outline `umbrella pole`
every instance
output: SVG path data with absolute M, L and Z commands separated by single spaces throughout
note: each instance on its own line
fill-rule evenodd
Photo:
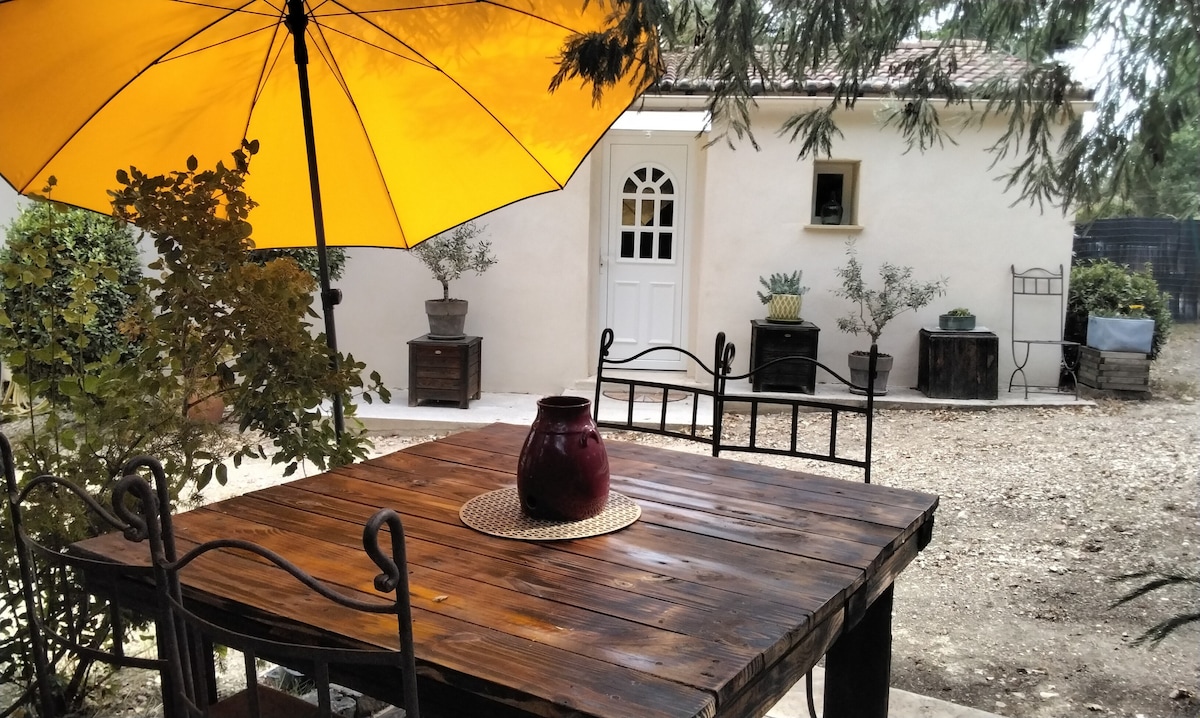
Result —
M 330 364 L 336 370 L 338 366 L 337 344 L 334 317 L 334 306 L 340 302 L 341 294 L 339 290 L 331 289 L 325 239 L 325 231 L 318 170 L 307 67 L 308 55 L 305 40 L 305 29 L 308 23 L 303 0 L 288 0 L 286 24 L 294 39 L 294 54 L 298 72 L 299 87 L 313 210 L 322 305 L 327 342 L 330 352 Z M 332 403 L 336 437 L 340 441 L 344 431 L 344 414 L 341 394 L 334 393 Z

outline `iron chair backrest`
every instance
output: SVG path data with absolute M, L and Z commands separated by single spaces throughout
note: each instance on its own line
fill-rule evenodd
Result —
M 723 368 L 725 340 L 724 333 L 718 333 L 712 368 L 690 351 L 675 346 L 659 346 L 649 348 L 624 359 L 614 359 L 609 356 L 616 337 L 611 328 L 605 328 L 601 336 L 593 408 L 593 418 L 598 427 L 656 434 L 694 441 L 711 446 L 714 456 L 719 454 L 718 441 L 721 415 L 718 394 L 719 375 Z M 689 385 L 627 376 L 614 376 L 612 371 L 645 357 L 668 352 L 679 353 L 691 359 L 696 366 L 700 381 L 708 384 Z M 618 387 L 626 393 L 624 413 L 620 420 L 602 417 L 601 402 L 606 387 Z M 645 420 L 635 416 L 638 394 L 661 393 L 657 418 L 653 420 Z M 682 395 L 690 395 L 691 405 L 690 418 L 686 421 L 668 422 L 668 404 L 678 398 L 682 401 Z M 701 410 L 702 396 L 711 402 L 710 415 L 702 418 Z M 705 433 L 704 422 L 712 420 L 712 433 Z
M 610 359 L 609 355 L 613 342 L 613 331 L 606 328 L 602 334 L 596 381 L 594 419 L 599 427 L 657 434 L 694 441 L 711 446 L 711 454 L 718 457 L 723 450 L 791 456 L 853 466 L 863 470 L 865 483 L 870 483 L 876 377 L 879 353 L 875 344 L 870 348 L 867 385 L 859 386 L 813 358 L 801 356 L 780 357 L 737 376 L 731 372 L 736 351 L 723 332 L 717 333 L 711 368 L 686 349 L 671 346 L 653 347 L 625 359 Z M 756 374 L 786 363 L 809 363 L 865 397 L 864 405 L 821 399 L 812 396 L 731 392 L 728 386 L 729 381 L 752 380 Z M 703 378 L 712 380 L 712 387 L 612 376 L 611 369 L 653 353 L 667 351 L 678 352 L 692 359 Z M 816 451 L 800 447 L 800 414 L 825 411 L 830 417 L 827 451 Z M 760 443 L 757 432 L 760 417 L 767 410 L 778 411 L 780 407 L 791 411 L 791 420 L 787 447 Z M 839 418 L 842 414 L 862 415 L 864 419 L 864 441 L 862 454 L 844 452 L 838 443 Z M 745 443 L 738 443 L 724 436 L 723 428 L 732 404 L 747 404 L 750 425 L 749 436 Z M 625 412 L 621 419 L 601 418 L 600 404 L 605 385 L 622 386 L 628 393 Z M 657 419 L 648 422 L 636 420 L 634 408 L 636 393 L 650 390 L 662 392 Z M 692 395 L 692 403 L 689 421 L 668 425 L 667 408 L 672 393 Z M 706 434 L 700 424 L 700 397 L 712 400 L 711 432 Z
M 1009 392 L 1016 386 L 1022 387 L 1027 399 L 1029 391 L 1061 391 L 1058 381 L 1051 385 L 1029 383 L 1025 370 L 1030 358 L 1032 347 L 1038 345 L 1055 347 L 1059 354 L 1060 369 L 1069 373 L 1078 398 L 1078 386 L 1074 379 L 1079 358 L 1068 353 L 1077 351 L 1081 343 L 1064 339 L 1068 282 L 1064 267 L 1061 263 L 1057 272 L 1039 267 L 1018 272 L 1014 265 L 1010 265 L 1012 287 L 1010 328 L 1014 370 L 1010 376 Z M 1054 312 L 1052 322 L 1046 319 L 1048 312 Z
M 53 541 L 31 533 L 26 524 L 27 513 L 38 496 L 83 506 L 85 514 L 74 519 L 89 522 L 94 531 L 120 530 L 129 541 L 144 541 L 158 521 L 156 493 L 138 476 L 125 476 L 112 489 L 112 510 L 106 509 L 96 497 L 67 480 L 44 474 L 18 486 L 11 444 L 2 433 L 0 443 L 8 500 L 8 512 L 13 534 L 26 622 L 26 639 L 33 672 L 32 681 L 22 699 L 31 701 L 35 692 L 41 717 L 48 718 L 65 713 L 70 707 L 62 706 L 53 681 L 58 663 L 70 655 L 77 675 L 80 679 L 93 663 L 158 671 L 164 679 L 169 673 L 165 656 L 148 657 L 129 652 L 131 610 L 145 602 L 126 590 L 136 585 L 153 588 L 158 577 L 146 550 L 146 563 L 137 567 L 73 554 L 68 546 L 53 546 Z M 168 681 L 161 682 L 164 705 L 170 692 Z M 137 510 L 130 509 L 126 496 L 133 495 Z M 155 615 L 159 635 L 162 631 L 162 615 Z M 61 512 L 55 517 L 59 522 L 66 518 Z
M 261 658 L 300 671 L 316 685 L 318 705 L 303 706 L 301 713 L 333 717 L 330 689 L 335 671 L 388 670 L 400 671 L 403 706 L 407 717 L 419 718 L 415 660 L 404 531 L 399 514 L 389 509 L 380 509 L 367 521 L 363 533 L 363 546 L 368 556 L 382 571 L 374 580 L 374 588 L 382 594 L 394 594 L 391 601 L 365 600 L 339 591 L 269 548 L 241 539 L 220 539 L 203 542 L 182 553 L 176 561 L 165 558 L 163 542 L 154 540 L 155 564 L 164 570 L 165 579 L 158 587 L 158 595 L 175 627 L 169 650 L 173 654 L 171 682 L 184 688 L 177 692 L 176 714 L 196 718 L 220 715 L 230 702 L 238 705 L 239 715 L 258 717 L 280 715 L 281 702 L 287 718 L 296 718 L 299 700 L 258 684 L 257 660 Z M 299 584 L 335 604 L 359 612 L 393 615 L 395 619 L 399 648 L 353 648 L 287 641 L 247 630 L 242 622 L 235 626 L 230 616 L 204 612 L 187 597 L 187 577 L 199 559 L 219 551 L 227 555 L 232 552 L 263 564 L 263 570 L 286 573 Z M 241 652 L 244 657 L 246 689 L 222 701 L 216 700 L 211 649 L 215 644 Z M 380 532 L 385 525 L 390 531 L 390 552 L 380 549 Z
M 1019 272 L 1015 269 L 1015 265 L 1010 265 L 1012 288 L 1011 336 L 1014 340 L 1021 341 L 1031 340 L 1038 341 L 1046 340 L 1055 341 L 1062 340 L 1066 306 L 1067 282 L 1064 267 L 1060 263 L 1057 273 L 1045 268 L 1037 267 Z M 1027 336 L 1018 332 L 1018 316 L 1022 314 L 1020 304 L 1023 297 L 1057 298 L 1056 331 L 1053 336 L 1042 335 L 1036 336 Z M 1050 302 L 1039 314 L 1051 309 Z
M 749 423 L 748 437 L 745 443 L 735 443 L 722 437 L 716 447 L 717 451 L 737 451 L 790 456 L 862 468 L 864 482 L 870 484 L 876 379 L 879 354 L 877 346 L 872 344 L 869 351 L 867 377 L 863 385 L 856 384 L 815 359 L 798 355 L 779 357 L 750 368 L 745 374 L 733 375 L 728 370 L 735 353 L 733 345 L 729 345 L 724 353 L 726 359 L 718 386 L 723 415 L 732 403 L 746 404 Z M 730 392 L 726 384 L 731 381 L 748 381 L 752 386 L 756 375 L 778 369 L 782 365 L 808 365 L 825 373 L 834 381 L 843 384 L 848 389 L 865 397 L 864 404 L 848 403 L 800 394 L 777 394 L 765 395 L 754 392 Z M 758 433 L 759 418 L 767 411 L 777 412 L 782 409 L 790 413 L 787 447 L 759 444 Z M 800 422 L 801 414 L 807 415 L 824 413 L 829 415 L 828 440 L 824 451 L 802 448 L 799 443 L 802 428 Z M 844 414 L 863 416 L 863 434 L 862 453 L 844 451 L 845 442 L 839 444 L 839 418 Z

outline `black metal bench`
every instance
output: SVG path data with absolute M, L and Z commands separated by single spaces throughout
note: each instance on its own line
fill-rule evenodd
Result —
M 870 483 L 874 404 L 875 393 L 873 387 L 879 351 L 873 344 L 870 351 L 868 386 L 858 386 L 815 359 L 801 356 L 779 357 L 735 376 L 731 369 L 736 347 L 726 340 L 723 332 L 717 334 L 711 366 L 686 349 L 672 346 L 652 347 L 626 358 L 615 359 L 610 356 L 614 340 L 613 330 L 606 328 L 602 333 L 597 368 L 595 398 L 593 404 L 595 422 L 602 428 L 650 433 L 694 441 L 710 446 L 714 457 L 724 451 L 736 451 L 790 456 L 853 466 L 863 470 L 865 483 Z M 865 398 L 862 405 L 793 394 L 765 394 L 729 390 L 729 382 L 745 380 L 752 383 L 756 374 L 788 362 L 807 362 Z M 664 352 L 676 352 L 689 358 L 695 365 L 699 381 L 695 384 L 638 378 L 633 372 L 618 377 L 614 371 L 639 359 Z M 838 443 L 839 418 L 844 414 L 862 415 L 866 424 L 862 455 L 848 455 Z M 829 417 L 827 450 L 815 450 L 801 446 L 801 417 L 825 412 Z M 786 447 L 759 441 L 759 423 L 766 413 L 790 412 L 791 418 Z M 743 404 L 749 421 L 749 432 L 745 442 L 736 442 L 723 433 L 727 415 L 741 412 Z M 661 393 L 656 419 L 635 417 L 639 395 L 650 395 Z M 686 420 L 668 420 L 668 405 L 680 395 L 691 398 L 690 417 Z M 625 410 L 619 419 L 601 417 L 601 399 L 606 396 L 612 401 L 624 401 Z M 699 411 L 704 397 L 712 401 L 711 413 Z M 613 386 L 626 395 L 621 399 L 612 399 Z

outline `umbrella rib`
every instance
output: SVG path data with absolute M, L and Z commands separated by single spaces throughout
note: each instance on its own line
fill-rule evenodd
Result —
M 69 134 L 58 147 L 48 153 L 45 160 L 31 177 L 39 177 L 58 155 L 78 136 L 80 132 L 116 98 L 127 88 L 151 68 L 156 66 L 181 45 L 214 26 L 230 16 L 242 12 L 242 8 L 250 4 L 251 0 L 247 0 L 246 4 L 240 7 L 228 8 L 204 5 L 214 9 L 226 11 L 222 15 L 195 31 L 182 38 L 171 47 L 166 50 L 152 62 L 148 63 L 131 76 L 108 97 L 98 104 L 92 113 Z M 173 0 L 185 4 L 200 5 L 186 0 Z M 23 192 L 29 187 L 17 188 Z
M 389 199 L 388 204 L 404 244 L 408 244 L 404 226 L 397 213 L 394 200 L 391 196 L 391 190 L 386 180 L 371 138 L 364 124 L 356 102 L 340 67 L 332 56 L 332 52 L 326 53 L 328 46 L 328 40 L 324 34 L 327 28 L 319 23 L 314 23 L 315 30 L 313 34 L 319 34 L 321 42 L 312 44 L 317 45 L 317 52 L 335 77 L 351 107 L 366 143 L 371 149 L 370 155 L 376 169 L 376 173 Z
M 452 76 L 414 47 L 372 21 L 361 13 L 356 13 L 337 0 L 330 0 L 331 3 L 337 4 L 361 19 L 365 23 L 375 28 L 381 33 L 391 38 L 398 44 L 412 51 L 415 55 L 428 64 L 430 68 L 439 73 L 457 87 L 494 121 L 526 154 L 533 162 L 560 190 L 565 185 L 559 182 L 552 173 L 507 126 L 482 102 L 471 92 Z M 484 0 L 475 0 L 480 3 L 492 5 L 503 10 L 512 10 L 511 8 Z M 559 27 L 561 26 L 525 12 L 513 10 L 520 13 Z M 344 90 L 353 106 L 356 106 L 348 88 L 343 85 Z M 334 64 L 333 58 L 327 58 L 326 62 Z M 338 77 L 342 76 L 339 70 Z
M 286 42 L 279 43 L 272 58 L 272 50 L 276 45 L 276 40 L 279 36 L 280 25 L 276 24 L 275 29 L 275 34 L 264 55 L 262 68 L 249 109 L 246 115 L 246 120 L 243 132 L 245 138 L 249 132 L 249 124 L 259 100 L 265 88 L 267 79 L 274 71 L 287 46 Z

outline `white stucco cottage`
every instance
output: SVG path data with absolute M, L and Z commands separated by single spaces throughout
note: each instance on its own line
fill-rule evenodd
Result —
M 986 150 L 1004 129 L 997 118 L 953 132 L 954 143 L 922 153 L 907 150 L 899 134 L 877 120 L 895 78 L 875 78 L 854 110 L 837 113 L 843 135 L 830 158 L 797 160 L 798 147 L 776 133 L 784 119 L 799 108 L 825 102 L 819 77 L 802 87 L 758 97 L 753 121 L 760 150 L 713 143 L 694 114 L 703 106 L 703 83 L 675 76 L 673 68 L 642 106 L 609 130 L 563 191 L 522 201 L 483 217 L 499 263 L 483 276 L 467 276 L 452 285 L 452 294 L 471 301 L 466 332 L 483 336 L 482 384 L 485 391 L 554 394 L 593 373 L 600 330 L 609 325 L 617 331 L 616 352 L 623 357 L 654 344 L 681 344 L 707 359 L 716 333 L 723 330 L 738 347 L 737 371 L 748 368 L 751 320 L 766 316 L 756 294 L 759 275 L 801 269 L 808 291 L 801 314 L 820 327 L 818 359 L 836 369 L 845 367 L 847 351 L 866 348 L 869 340 L 840 333 L 834 321 L 852 308 L 832 292 L 839 284 L 833 270 L 845 261 L 845 240 L 853 238 L 870 277 L 883 261 L 912 266 L 918 278 L 948 277 L 948 294 L 917 314 L 905 313 L 886 327 L 880 349 L 895 356 L 891 387 L 916 385 L 918 330 L 952 307 L 967 306 L 999 336 L 1001 393 L 1012 371 L 1010 267 L 1070 267 L 1072 223 L 1057 210 L 1012 203 Z M 437 296 L 438 286 L 415 260 L 396 250 L 353 249 L 342 286 L 346 297 L 338 315 L 340 345 L 401 389 L 407 380 L 407 341 L 427 331 L 421 300 Z M 959 81 L 970 83 L 1013 68 L 1014 58 L 979 55 L 959 66 Z M 1058 359 L 1056 347 L 1037 347 L 1030 363 L 1031 381 L 1056 382 Z M 841 224 L 823 224 L 818 213 L 831 191 L 842 201 Z M 970 108 L 944 108 L 943 125 L 953 127 Z

